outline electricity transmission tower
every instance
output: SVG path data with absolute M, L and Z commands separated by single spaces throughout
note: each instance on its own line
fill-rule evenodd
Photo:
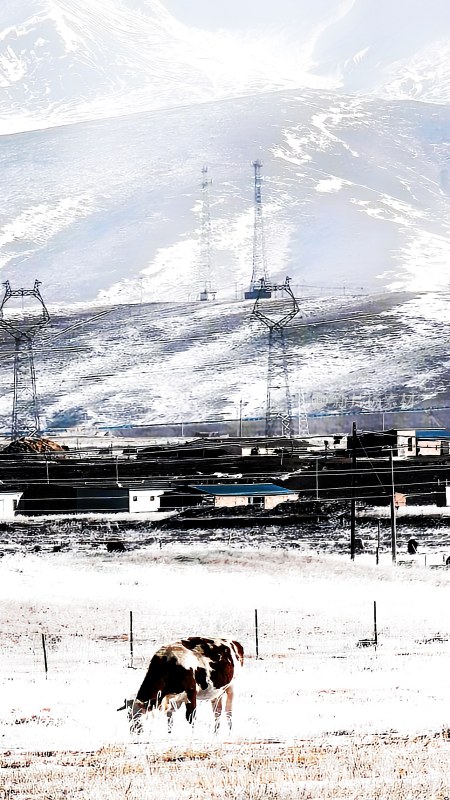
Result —
M 262 162 L 256 159 L 252 164 L 254 171 L 254 220 L 253 243 L 253 260 L 251 280 L 249 290 L 244 293 L 245 299 L 252 299 L 259 300 L 271 297 L 271 291 L 266 259 L 265 249 L 263 215 L 261 188 L 261 172 Z
M 39 289 L 40 281 L 36 280 L 32 289 L 23 288 L 12 290 L 9 281 L 4 282 L 5 291 L 0 306 L 0 327 L 8 333 L 14 340 L 14 385 L 11 430 L 12 441 L 25 436 L 32 437 L 40 435 L 40 423 L 36 389 L 36 383 L 33 350 L 34 339 L 49 322 L 50 317 Z M 37 309 L 33 308 L 26 313 L 12 315 L 5 319 L 4 310 L 8 302 L 19 297 L 23 303 L 23 298 L 33 298 L 36 302 Z
M 50 321 L 50 316 L 39 289 L 40 281 L 36 280 L 32 289 L 23 288 L 12 290 L 9 281 L 4 282 L 5 292 L 0 304 L 0 328 L 14 339 L 14 380 L 13 403 L 11 426 L 11 439 L 14 441 L 20 438 L 40 438 L 41 428 L 37 395 L 33 345 L 36 338 Z M 111 313 L 112 309 L 107 309 L 95 315 L 59 330 L 47 332 L 39 337 L 39 352 L 56 352 L 54 340 Z M 76 345 L 61 348 L 57 351 L 71 353 L 87 349 Z M 5 314 L 5 309 L 9 302 L 13 301 L 9 308 L 7 318 Z M 19 301 L 20 307 L 14 306 L 14 301 Z
M 292 438 L 294 434 L 292 410 L 292 401 L 290 389 L 286 341 L 284 332 L 289 323 L 296 317 L 300 310 L 290 285 L 290 278 L 286 277 L 284 284 L 279 285 L 269 284 L 261 284 L 261 293 L 267 287 L 271 291 L 278 291 L 287 296 L 288 304 L 284 303 L 271 304 L 271 310 L 262 310 L 260 302 L 261 297 L 257 295 L 252 312 L 253 316 L 265 325 L 268 330 L 268 357 L 266 403 L 265 432 L 266 437 L 272 437 L 278 434 L 281 425 L 281 436 Z M 304 409 L 303 395 L 300 393 L 298 407 L 298 435 L 309 435 L 307 414 Z
M 205 164 L 202 169 L 202 180 L 201 184 L 202 196 L 201 221 L 200 252 L 200 263 L 199 270 L 200 276 L 200 291 L 197 299 L 201 301 L 215 300 L 216 291 L 212 287 L 212 270 L 211 247 L 211 224 L 210 213 L 209 188 L 212 182 L 208 177 L 208 168 Z

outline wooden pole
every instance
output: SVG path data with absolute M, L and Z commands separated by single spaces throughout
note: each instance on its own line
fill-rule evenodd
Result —
M 377 537 L 376 558 L 376 563 L 378 566 L 379 562 L 379 558 L 381 543 L 381 526 L 380 519 L 378 519 L 377 522 L 378 529 L 377 532 Z
M 256 659 L 260 658 L 259 657 L 259 646 L 258 625 L 258 612 L 256 608 L 255 611 L 255 643 Z
M 396 525 L 395 493 L 394 476 L 393 450 L 391 447 L 390 454 L 391 478 L 391 499 L 390 503 L 391 509 L 391 542 L 392 560 L 393 564 L 396 564 L 397 558 L 397 548 Z
M 376 601 L 374 601 L 374 643 L 376 647 L 378 643 L 377 626 L 377 610 Z
M 133 612 L 131 611 L 129 612 L 130 622 L 130 631 L 129 635 L 130 649 L 130 668 L 133 668 L 133 658 L 134 654 L 133 650 L 134 646 L 133 637 Z
M 45 635 L 46 634 L 42 633 L 42 643 L 44 659 L 44 666 L 46 678 L 47 678 L 48 670 L 47 654 L 46 649 Z
M 356 423 L 353 423 L 352 428 L 352 469 L 351 492 L 351 531 L 350 544 L 351 560 L 355 560 L 355 543 L 356 521 L 356 485 L 355 487 L 356 476 Z

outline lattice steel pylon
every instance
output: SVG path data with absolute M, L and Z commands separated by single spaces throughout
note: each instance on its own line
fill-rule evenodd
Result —
M 289 306 L 284 305 L 278 313 L 274 313 L 274 309 L 261 310 L 260 297 L 256 298 L 252 314 L 265 325 L 268 330 L 268 360 L 266 402 L 265 435 L 270 438 L 279 435 L 290 438 L 294 437 L 294 429 L 286 343 L 284 331 L 292 319 L 298 315 L 300 311 L 298 304 L 290 285 L 290 278 L 286 277 L 284 284 L 279 285 L 269 284 L 270 291 L 280 291 L 287 295 Z M 303 393 L 299 393 L 298 414 L 298 435 L 302 436 L 309 435 L 308 420 L 304 405 Z
M 208 165 L 202 166 L 202 180 L 201 185 L 202 195 L 201 218 L 200 251 L 199 269 L 200 289 L 198 299 L 202 301 L 214 300 L 217 292 L 213 289 L 212 270 L 211 243 L 211 224 L 210 211 L 209 188 L 212 182 L 208 177 Z
M 35 338 L 51 319 L 39 289 L 40 281 L 35 280 L 34 286 L 31 290 L 23 288 L 12 290 L 9 281 L 4 282 L 5 291 L 0 306 L 0 327 L 14 338 L 14 382 L 13 405 L 11 427 L 12 441 L 22 437 L 37 437 L 40 433 L 40 424 L 33 351 L 33 343 Z M 6 321 L 4 317 L 4 308 L 11 299 L 31 297 L 37 301 L 37 313 L 29 315 L 28 321 L 25 315 L 21 319 L 13 316 Z
M 245 299 L 255 299 L 259 300 L 271 297 L 270 281 L 268 272 L 265 247 L 264 230 L 263 210 L 261 188 L 262 183 L 261 172 L 262 162 L 256 159 L 252 164 L 254 171 L 254 220 L 253 243 L 252 273 L 249 290 L 244 295 Z

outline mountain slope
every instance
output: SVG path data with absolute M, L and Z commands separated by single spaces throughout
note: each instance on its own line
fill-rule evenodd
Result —
M 286 59 L 279 66 L 277 56 L 281 48 L 276 36 L 230 36 L 225 32 L 207 34 L 178 23 L 158 0 L 13 0 L 0 8 L 0 85 L 2 89 L 0 105 L 0 132 L 6 133 L 139 112 L 143 110 L 171 107 L 262 90 L 281 88 L 298 83 L 298 75 L 289 74 L 300 59 L 296 56 Z
M 0 134 L 196 103 L 289 87 L 338 88 L 346 92 L 382 92 L 397 96 L 444 102 L 450 99 L 450 63 L 449 38 L 450 8 L 445 0 L 380 2 L 375 4 L 370 0 L 325 0 L 311 5 L 310 0 L 281 0 L 271 9 L 250 0 L 244 5 L 235 3 L 224 10 L 199 6 L 194 9 L 174 0 L 164 3 L 159 0 L 5 0 L 0 9 Z
M 172 303 L 124 305 L 110 310 L 109 314 L 89 322 L 91 312 L 77 313 L 54 319 L 35 345 L 36 372 L 42 424 L 47 428 L 91 428 L 196 420 L 238 419 L 240 399 L 244 418 L 265 416 L 268 332 L 251 315 L 252 301 L 226 303 Z M 450 405 L 449 383 L 450 363 L 447 344 L 449 295 L 391 293 L 377 296 L 353 296 L 325 299 L 317 296 L 301 300 L 301 314 L 286 331 L 287 356 L 294 410 L 303 391 L 309 414 L 340 412 L 344 415 L 332 421 L 335 430 L 349 430 L 351 417 L 357 410 L 378 412 L 375 423 L 381 425 L 380 411 Z M 9 429 L 12 404 L 12 342 L 3 334 L 0 339 L 0 425 L 3 432 Z M 270 397 L 275 408 L 284 400 L 274 386 Z M 63 336 L 53 337 L 75 322 L 85 322 Z M 402 425 L 409 428 L 411 423 L 406 413 Z M 269 314 L 273 304 L 269 300 L 265 307 Z
M 446 327 L 449 279 L 450 111 L 448 106 L 450 61 L 446 30 L 450 9 L 442 0 L 414 3 L 361 0 L 282 1 L 252 16 L 253 1 L 235 17 L 217 5 L 195 18 L 179 0 L 33 0 L 8 0 L 0 9 L 0 132 L 0 164 L 3 180 L 3 203 L 0 218 L 0 269 L 14 287 L 32 286 L 37 277 L 50 311 L 89 316 L 92 308 L 113 307 L 107 326 L 90 328 L 68 340 L 87 349 L 77 353 L 41 352 L 38 375 L 47 425 L 89 423 L 118 424 L 230 414 L 245 394 L 249 413 L 262 413 L 265 395 L 265 337 L 249 325 L 250 307 L 240 301 L 251 277 L 254 216 L 252 160 L 263 159 L 263 211 L 269 276 L 280 283 L 288 275 L 307 313 L 342 314 L 368 305 L 365 296 L 381 295 L 373 322 L 290 332 L 290 366 L 294 393 L 319 394 L 319 408 L 336 407 L 336 397 L 362 391 L 377 404 L 387 393 L 398 408 L 403 394 L 420 403 L 447 401 Z M 195 303 L 200 288 L 201 168 L 206 162 L 210 177 L 213 278 L 218 304 Z M 11 380 L 10 353 L 6 352 L 1 375 L 0 420 L 8 427 Z
M 239 297 L 250 280 L 253 236 L 252 159 L 263 157 L 263 207 L 268 265 L 271 276 L 281 282 L 288 273 L 301 295 L 310 284 L 334 292 L 356 288 L 437 289 L 448 285 L 449 186 L 448 171 L 450 115 L 446 108 L 404 103 L 304 92 L 279 93 L 189 108 L 185 108 L 2 138 L 0 161 L 4 182 L 4 204 L 0 222 L 0 266 L 13 285 L 33 285 L 36 277 L 43 281 L 43 294 L 50 305 L 194 299 L 199 289 L 200 184 L 202 163 L 208 163 L 213 183 L 210 190 L 215 288 L 220 299 Z

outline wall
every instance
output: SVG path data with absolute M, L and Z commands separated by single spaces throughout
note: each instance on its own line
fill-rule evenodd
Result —
M 248 506 L 248 498 L 245 496 L 216 496 L 214 499 L 214 503 L 215 507 L 225 507 L 232 508 L 240 506 Z
M 161 497 L 164 492 L 160 490 L 145 489 L 133 490 L 129 489 L 129 511 L 132 513 L 141 513 L 157 511 L 160 509 L 160 505 Z
M 435 440 L 431 440 L 419 439 L 417 442 L 417 454 L 421 456 L 426 456 L 441 455 L 441 451 L 442 443 L 440 439 Z
M 217 496 L 215 499 L 215 507 L 226 507 L 231 508 L 235 507 L 252 505 L 256 508 L 258 507 L 270 510 L 282 502 L 290 501 L 294 501 L 298 499 L 298 493 L 292 494 L 270 495 L 263 498 L 264 502 L 260 507 L 258 503 L 249 504 L 249 496 Z
M 3 520 L 13 519 L 15 515 L 15 511 L 14 500 L 18 497 L 15 495 L 0 495 L 0 519 Z
M 107 488 L 101 489 L 95 487 L 77 488 L 77 511 L 86 513 L 90 512 L 97 513 L 105 512 L 128 511 L 128 489 L 124 489 L 116 486 L 112 486 Z
M 279 495 L 267 496 L 265 499 L 265 509 L 269 510 L 272 509 L 281 503 L 289 501 L 294 501 L 298 500 L 299 495 L 297 493 L 293 494 Z
M 397 433 L 397 451 L 399 457 L 410 457 L 416 455 L 416 450 L 417 444 L 415 432 L 416 431 L 410 430 L 406 431 L 402 431 Z M 407 445 L 410 444 L 410 447 Z

